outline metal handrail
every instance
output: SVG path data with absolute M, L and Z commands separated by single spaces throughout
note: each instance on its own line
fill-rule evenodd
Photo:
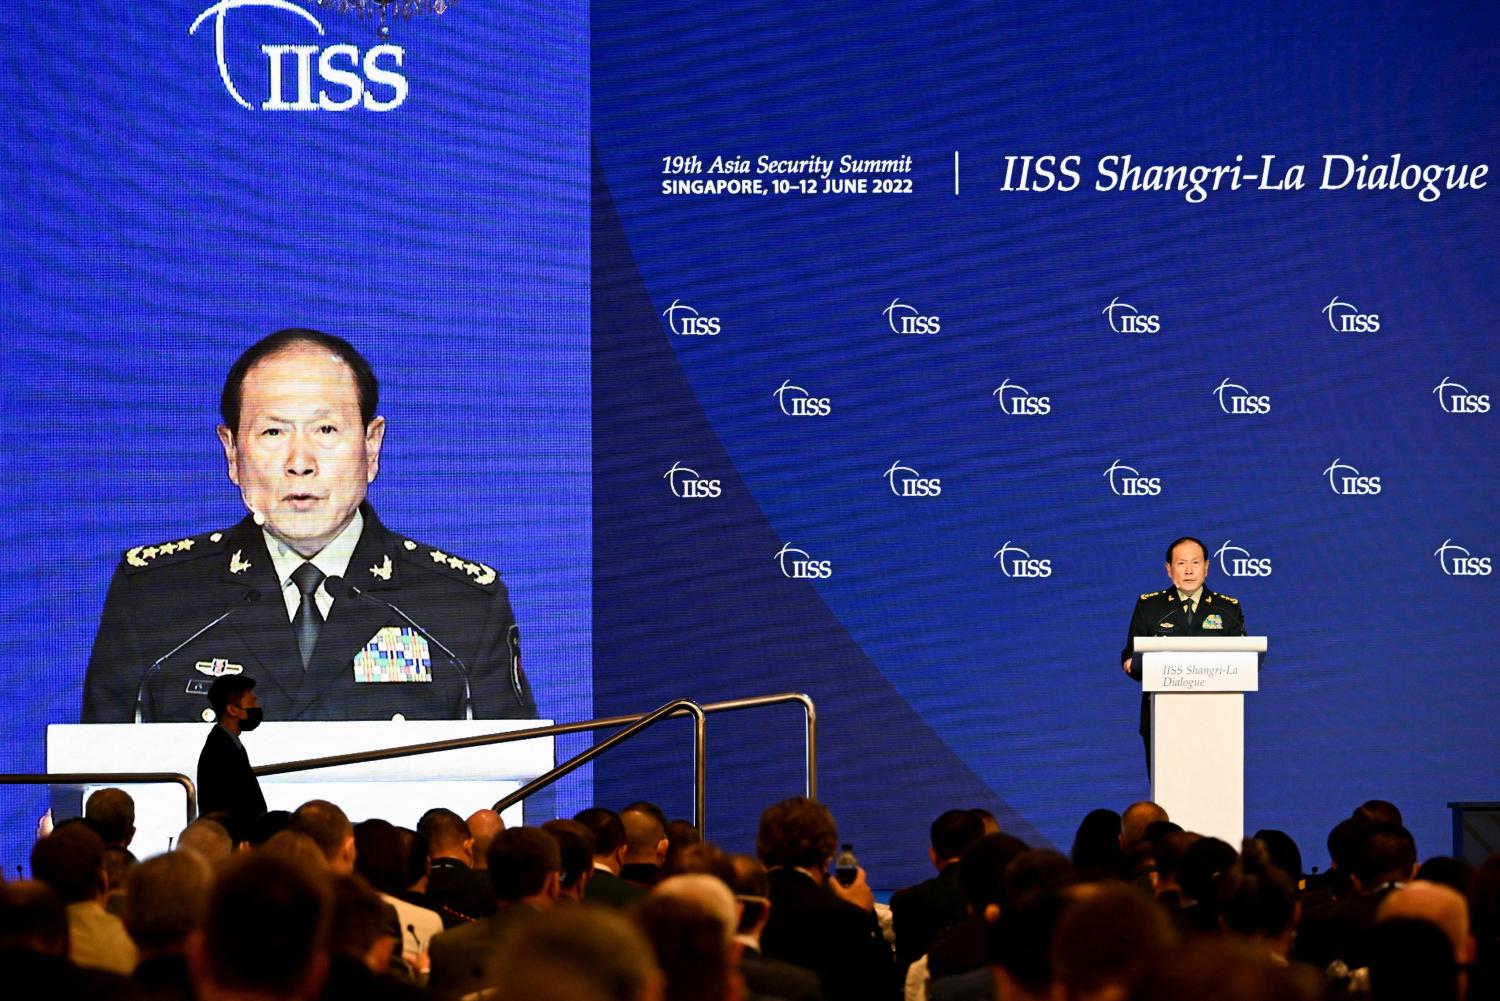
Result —
M 0 784 L 43 785 L 85 785 L 106 782 L 123 785 L 128 784 L 175 783 L 182 786 L 186 797 L 186 820 L 190 824 L 197 819 L 197 792 L 193 781 L 187 774 L 171 772 L 71 772 L 67 773 L 0 773 Z
M 799 703 L 804 713 L 805 795 L 812 800 L 817 796 L 816 742 L 816 710 L 812 699 L 804 693 L 780 693 L 697 705 L 686 699 L 679 700 L 650 714 L 624 715 L 489 734 L 427 742 L 262 765 L 252 769 L 257 776 L 267 776 L 432 753 L 489 746 L 521 740 L 591 731 L 617 726 L 631 727 L 659 713 L 661 719 L 694 714 L 695 811 L 701 829 L 703 776 L 706 772 L 705 729 L 697 716 L 789 703 Z M 525 786 L 526 795 L 550 784 L 578 766 L 570 761 L 556 767 Z M 628 738 L 615 734 L 605 742 L 611 747 Z
M 548 786 L 617 745 L 665 718 L 685 712 L 694 716 L 694 824 L 700 831 L 704 830 L 706 798 L 706 711 L 691 700 L 679 699 L 668 703 L 548 771 L 503 797 L 492 808 L 499 813 L 537 791 Z

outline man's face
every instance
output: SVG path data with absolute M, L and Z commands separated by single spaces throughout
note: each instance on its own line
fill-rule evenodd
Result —
M 1166 565 L 1167 572 L 1173 584 L 1183 592 L 1192 593 L 1204 584 L 1208 573 L 1208 567 L 1203 548 L 1194 542 L 1181 542 L 1171 550 L 1171 559 Z
M 229 478 L 240 487 L 245 504 L 265 518 L 265 527 L 275 537 L 307 558 L 318 553 L 347 525 L 377 474 L 385 420 L 377 416 L 366 428 L 362 422 L 356 383 L 352 371 L 332 353 L 313 344 L 297 343 L 256 363 L 244 378 L 238 429 L 217 428 L 227 458 Z
M 248 710 L 259 707 L 258 695 L 253 690 L 245 691 L 237 700 L 226 704 L 226 712 L 241 720 L 247 719 Z M 230 712 L 230 710 L 238 710 L 238 712 Z

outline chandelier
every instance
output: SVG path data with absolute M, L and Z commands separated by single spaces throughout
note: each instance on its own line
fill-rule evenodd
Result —
M 316 0 L 318 7 L 340 14 L 352 13 L 363 19 L 378 18 L 377 35 L 383 39 L 389 37 L 390 30 L 388 19 L 410 20 L 415 15 L 435 14 L 441 16 L 448 8 L 450 0 Z

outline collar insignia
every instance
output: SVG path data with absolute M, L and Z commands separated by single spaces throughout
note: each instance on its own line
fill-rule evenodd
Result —
M 392 559 L 387 554 L 380 565 L 370 567 L 369 572 L 375 577 L 381 580 L 386 581 L 391 580 L 393 569 Z

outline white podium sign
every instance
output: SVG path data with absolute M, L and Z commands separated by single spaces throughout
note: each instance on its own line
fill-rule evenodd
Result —
M 1258 661 L 1268 646 L 1265 637 L 1137 637 L 1133 646 L 1141 662 L 1143 688 L 1152 700 L 1152 798 L 1184 829 L 1224 840 L 1237 849 L 1244 834 L 1244 727 L 1243 692 L 1258 690 Z
M 377 817 L 410 828 L 427 808 L 445 806 L 464 816 L 486 807 L 554 766 L 553 737 L 539 737 L 508 743 L 432 753 L 259 778 L 269 810 L 291 810 L 310 799 L 326 799 L 339 805 L 354 822 Z M 155 724 L 54 724 L 47 727 L 47 770 L 54 772 L 179 772 L 196 781 L 197 761 L 212 723 L 159 723 Z M 254 766 L 547 726 L 548 720 L 418 721 L 268 722 L 241 738 Z M 185 823 L 183 790 L 176 784 L 120 785 L 135 799 L 137 834 L 131 848 L 140 859 L 166 850 Z M 507 826 L 523 823 L 521 803 L 505 813 Z M 102 782 L 84 789 L 84 800 L 93 789 L 118 783 Z

